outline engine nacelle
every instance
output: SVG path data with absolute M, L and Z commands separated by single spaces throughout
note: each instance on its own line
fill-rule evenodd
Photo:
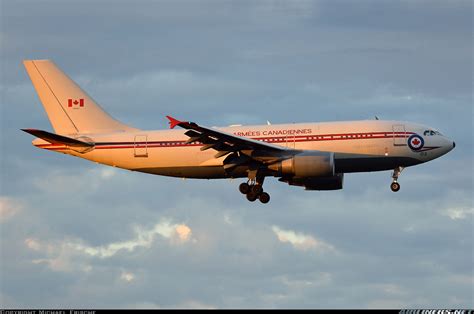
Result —
M 303 178 L 312 177 L 327 177 L 334 176 L 334 153 L 314 151 L 307 151 L 277 163 L 267 166 L 271 170 L 276 171 L 278 176 L 287 177 L 299 177 Z
M 329 177 L 297 178 L 298 177 L 290 178 L 281 178 L 280 181 L 286 182 L 290 185 L 301 186 L 308 190 L 339 190 L 343 188 L 343 183 L 344 173 L 338 173 L 333 176 Z

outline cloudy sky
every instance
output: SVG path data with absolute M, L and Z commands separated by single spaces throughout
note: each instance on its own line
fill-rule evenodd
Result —
M 11 1 L 1 0 L 0 33 L 1 61 L 0 302 L 4 307 L 183 308 L 300 308 L 473 307 L 473 82 L 472 1 Z M 217 125 L 348 120 L 380 118 L 413 121 L 436 127 L 456 141 L 456 149 L 439 159 L 403 171 L 400 193 L 390 192 L 390 172 L 346 175 L 344 191 L 308 192 L 269 179 L 265 184 L 273 199 L 269 204 L 249 203 L 236 189 L 241 180 L 194 181 L 155 176 L 118 170 L 32 147 L 31 136 L 18 130 L 26 127 L 52 129 L 21 63 L 23 59 L 51 58 L 116 118 L 143 129 L 166 128 L 166 113 L 211 126 Z

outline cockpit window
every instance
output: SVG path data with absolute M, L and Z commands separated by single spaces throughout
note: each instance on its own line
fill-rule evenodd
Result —
M 437 135 L 442 136 L 442 134 L 440 132 L 432 130 L 425 130 L 423 134 L 425 135 L 423 136 L 432 136 Z

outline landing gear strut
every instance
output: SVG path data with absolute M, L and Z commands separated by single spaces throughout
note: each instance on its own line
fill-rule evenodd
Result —
M 395 168 L 392 174 L 392 179 L 393 179 L 391 184 L 390 187 L 393 192 L 398 192 L 400 189 L 400 185 L 397 181 L 400 174 L 404 168 L 399 166 Z
M 258 176 L 256 170 L 252 171 L 249 171 L 249 177 L 248 181 L 240 184 L 239 187 L 239 191 L 246 196 L 249 201 L 253 202 L 258 199 L 259 199 L 261 203 L 265 204 L 270 201 L 270 196 L 268 193 L 264 192 L 263 188 L 264 176 Z

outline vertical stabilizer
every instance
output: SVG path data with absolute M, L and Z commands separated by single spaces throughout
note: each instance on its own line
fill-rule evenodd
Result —
M 116 120 L 109 115 L 85 92 L 72 80 L 65 74 L 50 60 L 25 60 L 24 64 L 36 91 L 41 101 L 51 123 L 56 133 L 61 134 L 92 133 L 100 133 L 137 130 Z

